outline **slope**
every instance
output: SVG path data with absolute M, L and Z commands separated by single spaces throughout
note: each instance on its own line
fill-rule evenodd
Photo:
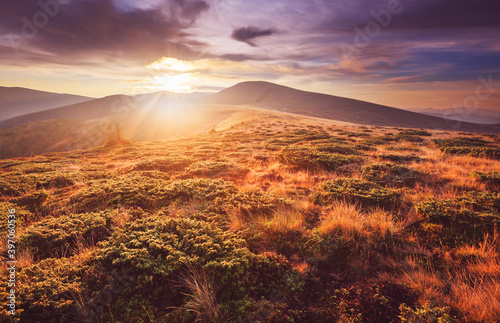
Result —
M 472 123 L 460 122 L 421 114 L 358 100 L 317 93 L 303 91 L 267 82 L 243 82 L 215 94 L 210 98 L 210 102 L 216 104 L 245 105 L 291 113 L 364 125 L 389 126 L 399 127 L 453 130 L 473 132 L 494 133 L 500 132 L 500 127 L 491 125 L 480 125 Z
M 30 89 L 15 87 L 0 87 L 0 120 L 4 120 L 18 116 L 31 113 L 82 102 L 93 99 L 89 97 L 40 91 Z

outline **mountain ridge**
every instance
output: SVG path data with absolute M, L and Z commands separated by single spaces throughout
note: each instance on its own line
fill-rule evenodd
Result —
M 345 98 L 331 95 L 300 90 L 272 83 L 259 81 L 251 81 L 236 84 L 213 95 L 209 101 L 213 104 L 224 104 L 247 105 L 279 111 L 364 125 L 436 129 L 475 132 L 498 133 L 500 128 L 494 125 L 484 125 L 453 120 L 432 116 L 387 106 L 354 99 Z
M 57 93 L 37 90 L 19 87 L 4 87 L 0 86 L 0 121 L 10 119 L 18 116 L 70 105 L 95 99 L 91 97 L 62 93 Z

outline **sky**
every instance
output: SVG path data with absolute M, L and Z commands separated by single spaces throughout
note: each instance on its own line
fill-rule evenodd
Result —
M 0 86 L 16 86 L 61 93 L 69 93 L 97 97 L 120 93 L 133 95 L 162 90 L 178 92 L 215 92 L 243 81 L 266 81 L 301 89 L 363 100 L 405 109 L 466 107 L 471 109 L 482 108 L 500 110 L 500 1 L 496 0 L 262 0 L 39 0 L 3 0 L 0 4 Z

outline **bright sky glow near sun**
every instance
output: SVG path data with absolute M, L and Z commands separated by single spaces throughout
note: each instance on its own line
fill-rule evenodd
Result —
M 481 82 L 477 78 L 491 79 L 490 85 L 494 90 L 481 103 L 481 108 L 500 109 L 500 2 L 496 0 L 400 0 L 253 0 L 150 0 L 144 1 L 122 0 L 19 0 L 0 3 L 0 86 L 14 86 L 99 97 L 118 93 L 137 94 L 162 90 L 178 92 L 214 92 L 243 81 L 262 80 L 302 89 L 359 99 L 401 108 L 448 108 L 462 105 L 466 97 L 474 94 Z

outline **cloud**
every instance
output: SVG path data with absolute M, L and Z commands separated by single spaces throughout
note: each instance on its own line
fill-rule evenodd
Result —
M 14 39 L 21 52 L 31 51 L 30 55 L 23 54 L 17 58 L 33 62 L 40 61 L 63 64 L 77 64 L 94 57 L 98 57 L 111 60 L 122 59 L 144 63 L 165 55 L 184 58 L 199 56 L 200 42 L 190 41 L 186 32 L 209 7 L 207 2 L 199 0 L 180 0 L 164 1 L 153 7 L 139 7 L 119 5 L 114 0 L 75 0 L 69 1 L 44 0 L 40 1 L 24 0 L 4 2 L 0 8 L 0 37 Z M 42 7 L 41 3 L 52 4 Z
M 236 40 L 246 43 L 251 46 L 255 47 L 256 46 L 253 40 L 260 37 L 270 36 L 275 34 L 278 32 L 273 29 L 259 29 L 258 27 L 251 26 L 245 27 L 235 29 L 232 34 L 231 37 Z

